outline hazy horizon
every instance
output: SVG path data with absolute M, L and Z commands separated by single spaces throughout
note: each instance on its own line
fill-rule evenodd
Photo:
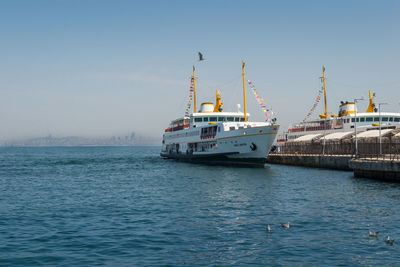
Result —
M 179 1 L 149 1 L 145 2 L 123 1 L 3 1 L 0 11 L 0 33 L 2 37 L 0 44 L 0 142 L 51 135 L 64 136 L 103 137 L 133 132 L 159 139 L 170 121 L 184 115 L 189 89 L 189 79 L 192 74 L 192 65 L 196 65 L 198 105 L 203 101 L 215 101 L 215 90 L 220 90 L 225 111 L 235 110 L 238 103 L 242 104 L 241 77 L 241 61 L 246 60 L 246 77 L 252 80 L 268 106 L 274 110 L 283 130 L 290 124 L 302 120 L 311 108 L 319 90 L 322 65 L 326 66 L 328 106 L 330 112 L 337 113 L 339 102 L 368 95 L 369 88 L 377 93 L 376 102 L 388 102 L 383 111 L 400 112 L 400 80 L 398 63 L 400 59 L 399 1 L 336 1 L 332 2 L 310 1 L 253 1 L 246 3 L 239 1 L 204 1 L 200 3 Z M 248 108 L 254 120 L 263 120 L 263 115 L 248 90 Z M 197 62 L 197 51 L 203 52 L 206 61 Z M 358 105 L 360 111 L 366 109 L 368 100 Z M 322 112 L 322 100 L 313 118 Z

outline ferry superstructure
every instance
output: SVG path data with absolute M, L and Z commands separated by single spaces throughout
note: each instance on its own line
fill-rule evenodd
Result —
M 255 166 L 264 166 L 266 159 L 277 134 L 279 127 L 274 121 L 258 122 L 252 122 L 248 120 L 250 115 L 246 112 L 246 98 L 245 83 L 244 62 L 242 62 L 243 89 L 244 103 L 244 112 L 224 112 L 222 106 L 221 97 L 217 90 L 215 106 L 209 102 L 201 104 L 200 108 L 197 112 L 196 105 L 196 93 L 194 85 L 194 112 L 187 116 L 174 120 L 165 131 L 162 142 L 163 145 L 161 155 L 163 157 L 183 160 L 193 162 L 212 164 Z M 195 82 L 194 67 L 193 69 L 193 78 Z
M 339 110 L 337 114 L 328 115 L 326 100 L 325 69 L 323 66 L 323 76 L 321 77 L 323 85 L 324 99 L 325 105 L 324 114 L 319 115 L 319 119 L 304 121 L 291 126 L 288 130 L 282 137 L 278 138 L 278 143 L 283 143 L 289 141 L 294 141 L 306 135 L 312 136 L 313 135 L 326 135 L 337 132 L 350 133 L 357 131 L 357 132 L 361 132 L 369 130 L 386 129 L 400 129 L 400 112 L 381 112 L 376 106 L 374 102 L 374 95 L 369 90 L 369 106 L 365 112 L 358 112 L 356 105 L 358 101 L 342 101 L 339 106 Z

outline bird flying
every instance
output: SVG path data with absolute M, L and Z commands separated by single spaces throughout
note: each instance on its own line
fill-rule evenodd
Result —
M 202 53 L 200 52 L 198 52 L 199 60 L 200 61 L 201 61 L 205 60 Z

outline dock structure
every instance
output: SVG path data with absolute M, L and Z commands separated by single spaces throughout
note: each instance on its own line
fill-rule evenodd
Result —
M 355 177 L 362 177 L 392 181 L 400 182 L 400 160 L 387 159 L 383 158 L 378 159 L 364 158 L 357 158 L 349 160 L 349 166 L 353 171 Z
M 288 142 L 278 147 L 275 152 L 270 153 L 266 163 L 331 169 L 353 171 L 355 177 L 362 177 L 394 181 L 400 181 L 400 135 L 398 131 L 387 131 L 382 138 L 372 137 L 373 132 L 365 134 L 365 138 L 359 136 L 357 144 L 351 134 L 344 135 L 339 139 L 325 139 L 320 135 L 301 139 L 297 142 Z
M 350 155 L 319 155 L 292 153 L 294 154 L 283 154 L 271 153 L 267 159 L 267 163 L 276 164 L 289 165 L 309 167 L 317 168 L 321 168 L 341 170 L 351 171 L 352 170 L 349 166 L 349 162 L 353 157 Z

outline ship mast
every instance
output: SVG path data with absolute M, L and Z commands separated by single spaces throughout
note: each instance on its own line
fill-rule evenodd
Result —
M 246 98 L 245 81 L 245 68 L 244 70 L 245 64 L 243 60 L 242 63 L 242 68 L 243 84 L 243 89 L 244 105 L 244 121 L 247 122 L 247 118 L 246 103 Z
M 322 79 L 324 92 L 324 97 L 325 111 L 323 115 L 319 117 L 324 118 L 328 118 L 327 103 L 326 91 L 325 74 L 325 68 L 323 65 L 322 69 L 323 71 L 323 75 L 321 79 Z
M 196 94 L 195 79 L 195 68 L 193 65 L 193 91 L 194 99 L 193 97 L 194 103 L 194 112 L 192 113 L 196 113 Z

